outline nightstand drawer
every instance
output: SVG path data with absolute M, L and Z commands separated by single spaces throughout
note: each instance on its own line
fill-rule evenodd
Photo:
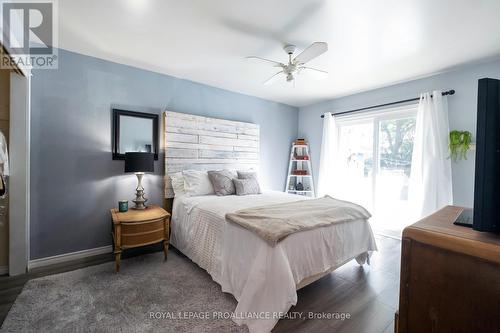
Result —
M 122 233 L 122 243 L 121 248 L 135 247 L 137 246 L 151 244 L 159 242 L 165 239 L 165 233 L 163 228 L 157 230 L 144 232 L 132 233 Z
M 126 234 L 139 233 L 144 232 L 153 231 L 164 228 L 164 223 L 165 219 L 161 218 L 156 220 L 151 221 L 135 222 L 125 223 L 121 223 L 121 226 L 122 234 Z

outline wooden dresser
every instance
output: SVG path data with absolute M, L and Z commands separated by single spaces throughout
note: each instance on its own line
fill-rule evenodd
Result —
M 417 223 L 408 227 L 403 231 L 400 286 L 399 314 L 396 314 L 396 332 L 402 333 L 465 332 L 500 332 L 500 235 L 496 234 L 477 232 L 470 228 L 453 225 L 454 221 L 464 208 L 448 206 Z
M 165 256 L 165 260 L 167 259 L 169 242 L 169 224 L 170 214 L 159 206 L 150 206 L 144 210 L 136 210 L 132 209 L 126 212 L 120 212 L 116 209 L 111 209 L 113 234 L 115 260 L 116 264 L 116 270 L 118 273 L 120 266 L 121 254 L 122 250 L 137 247 L 163 242 L 163 247 Z

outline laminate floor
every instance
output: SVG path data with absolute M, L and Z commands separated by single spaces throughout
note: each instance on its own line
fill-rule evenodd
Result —
M 377 235 L 378 252 L 375 252 L 371 258 L 371 265 L 360 266 L 354 261 L 350 262 L 318 281 L 298 291 L 298 300 L 297 305 L 291 308 L 289 313 L 302 313 L 302 318 L 286 319 L 280 320 L 272 333 L 299 332 L 314 332 L 385 333 L 394 332 L 394 317 L 398 306 L 401 241 L 396 239 Z M 350 315 L 350 319 L 327 319 L 309 318 L 310 311 L 318 315 L 340 314 Z
M 294 332 L 349 332 L 386 333 L 394 331 L 394 315 L 398 305 L 401 241 L 383 236 L 376 236 L 379 251 L 374 253 L 371 259 L 371 265 L 360 266 L 353 260 L 322 279 L 298 291 L 298 304 L 290 309 L 289 318 L 280 320 L 273 331 L 277 333 Z M 39 269 L 18 277 L 0 277 L 0 323 L 2 323 L 10 308 L 26 282 L 30 279 L 43 276 L 65 272 L 113 260 L 112 255 L 102 255 L 95 257 Z

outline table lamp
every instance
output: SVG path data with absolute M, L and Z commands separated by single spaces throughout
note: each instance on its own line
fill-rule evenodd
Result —
M 124 171 L 125 173 L 132 172 L 137 176 L 138 182 L 136 190 L 136 196 L 135 200 L 131 200 L 135 203 L 134 209 L 142 210 L 148 208 L 145 204 L 147 200 L 144 196 L 144 189 L 141 184 L 144 173 L 150 172 L 154 172 L 154 154 L 150 153 L 138 152 L 125 152 L 125 164 Z

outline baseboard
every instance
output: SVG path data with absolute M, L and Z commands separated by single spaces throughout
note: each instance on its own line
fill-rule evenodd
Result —
M 0 266 L 0 275 L 4 275 L 8 274 L 8 266 Z
M 54 256 L 37 259 L 29 260 L 28 265 L 28 270 L 29 270 L 50 265 L 62 263 L 75 260 L 93 256 L 112 252 L 112 245 L 102 247 L 73 252 Z

